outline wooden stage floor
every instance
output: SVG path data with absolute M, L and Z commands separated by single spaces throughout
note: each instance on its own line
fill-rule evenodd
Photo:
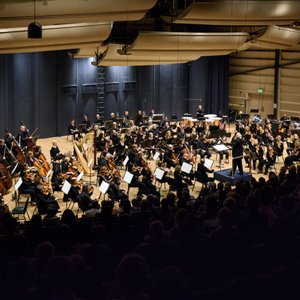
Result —
M 52 141 L 55 140 L 57 141 L 59 148 L 62 153 L 66 153 L 73 150 L 73 143 L 71 138 L 67 139 L 67 136 L 60 136 L 51 138 L 39 139 L 36 144 L 41 146 L 44 154 L 49 162 L 50 160 L 50 154 L 49 152 L 52 145 Z M 92 197 L 95 199 L 104 200 L 103 194 L 99 199 L 99 190 L 96 184 L 96 175 L 92 175 L 91 179 L 89 175 L 84 175 L 83 180 L 88 183 L 91 182 L 95 186 L 94 193 Z M 4 196 L 5 201 L 11 210 L 15 207 L 15 202 L 12 198 L 14 191 L 12 187 L 9 192 Z M 61 213 L 58 214 L 58 216 L 63 212 L 67 205 L 62 201 L 63 192 L 55 192 L 55 196 L 59 202 Z M 189 186 L 190 191 L 193 196 L 197 197 L 201 188 L 201 184 L 198 182 L 196 182 L 195 187 Z M 169 189 L 167 183 L 161 187 L 161 193 L 162 197 L 168 193 Z M 129 194 L 129 199 L 131 200 L 136 197 L 137 190 L 136 188 L 131 188 Z M 214 152 L 211 158 L 214 160 L 213 169 L 216 170 L 220 170 L 216 166 L 218 165 L 217 156 Z M 275 165 L 278 174 L 280 169 L 283 165 L 283 159 L 279 158 Z M 257 171 L 252 171 L 252 175 L 257 179 L 261 177 L 267 178 L 267 176 L 262 174 L 257 174 Z M 28 208 L 29 215 L 32 216 L 35 206 L 30 204 Z M 225 163 L 222 167 L 222 169 L 231 168 L 231 157 L 230 155 L 229 164 Z M 155 171 L 155 161 L 151 160 L 149 163 L 151 170 Z M 127 191 L 127 185 L 124 181 L 120 184 L 122 188 Z M 245 162 L 243 159 L 244 171 L 248 172 L 249 169 L 245 167 Z M 77 212 L 77 204 L 73 208 L 74 212 Z M 125 171 L 125 169 L 121 170 L 122 177 Z M 287 154 L 284 151 L 284 158 Z M 117 203 L 116 205 L 116 211 L 118 208 Z M 197 161 L 199 163 L 199 155 Z M 20 202 L 22 203 L 25 199 Z

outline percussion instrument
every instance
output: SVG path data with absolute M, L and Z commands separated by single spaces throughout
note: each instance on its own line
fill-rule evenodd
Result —
M 213 125 L 218 126 L 219 127 L 221 123 L 222 119 L 221 117 L 215 117 L 210 119 L 213 120 Z
M 191 117 L 188 121 L 189 128 L 190 127 L 192 127 L 196 125 L 198 121 L 198 119 L 192 118 Z
M 204 115 L 205 120 L 206 119 L 209 119 L 217 117 L 217 115 L 215 114 L 208 114 Z
M 192 119 L 191 117 L 182 117 L 182 121 L 185 126 L 189 126 L 189 122 L 191 118 Z

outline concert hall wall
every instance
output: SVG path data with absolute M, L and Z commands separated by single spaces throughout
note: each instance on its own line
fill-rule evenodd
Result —
M 74 118 L 79 124 L 84 113 L 93 121 L 95 116 L 97 105 L 97 68 L 91 65 L 92 59 L 73 59 L 65 52 L 47 52 L 43 53 L 35 53 L 4 55 L 0 55 L 0 137 L 4 136 L 5 127 L 16 135 L 22 119 L 31 132 L 37 127 L 39 137 L 47 137 L 67 134 L 67 125 L 70 119 Z M 198 104 L 202 103 L 207 113 L 217 113 L 227 106 L 228 57 L 213 57 L 211 58 L 202 58 L 197 61 L 186 64 L 139 67 L 105 67 L 105 108 L 106 118 L 113 111 L 122 115 L 126 109 L 133 117 L 139 109 L 149 113 L 152 108 L 158 113 L 165 113 L 170 117 L 175 113 L 180 118 L 184 113 L 188 112 L 194 115 Z

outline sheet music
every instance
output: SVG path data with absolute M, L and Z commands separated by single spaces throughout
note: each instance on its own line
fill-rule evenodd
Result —
M 71 185 L 66 179 L 63 185 L 61 190 L 65 193 L 63 194 L 68 194 L 70 190 L 71 186 Z
M 156 168 L 155 173 L 154 171 L 154 175 L 157 179 L 161 180 L 163 178 L 165 171 L 159 168 Z
M 126 171 L 123 179 L 126 183 L 130 184 L 132 180 L 134 175 L 131 173 L 127 171 Z
M 226 145 L 222 144 L 217 144 L 219 145 L 214 145 L 213 147 L 217 152 L 224 151 L 228 150 L 229 149 Z
M 211 169 L 214 162 L 213 160 L 205 158 L 204 165 L 206 168 Z
M 100 185 L 99 187 L 99 191 L 103 194 L 107 194 L 106 193 L 109 187 L 109 183 L 103 180 Z
M 153 157 L 154 160 L 157 161 L 159 159 L 160 153 L 161 152 L 156 151 Z
M 123 166 L 126 166 L 129 160 L 129 159 L 128 155 L 127 155 L 123 162 Z
M 14 190 L 17 191 L 22 184 L 23 182 L 22 178 L 20 177 L 14 186 Z
M 190 173 L 192 169 L 192 165 L 185 162 L 184 161 L 181 167 L 181 171 L 186 172 L 184 173 L 190 174 Z

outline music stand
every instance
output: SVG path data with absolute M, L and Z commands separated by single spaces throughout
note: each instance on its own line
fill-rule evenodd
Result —
M 226 145 L 222 144 L 216 144 L 218 145 L 213 145 L 214 150 L 219 154 L 219 166 L 218 166 L 220 170 L 222 168 L 221 157 L 220 152 L 224 151 L 228 151 L 229 149 Z

